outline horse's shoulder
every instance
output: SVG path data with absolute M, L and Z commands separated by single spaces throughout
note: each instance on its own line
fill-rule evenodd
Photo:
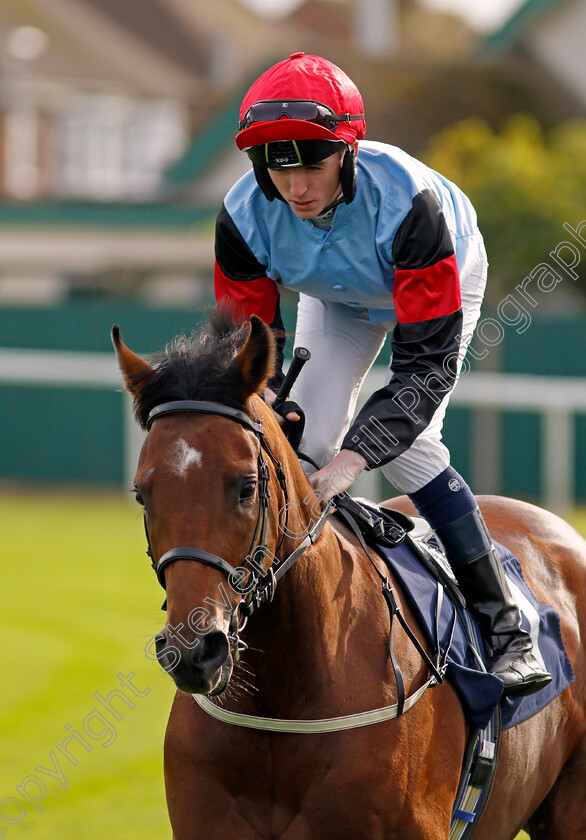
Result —
M 332 529 L 343 557 L 348 556 L 352 559 L 358 553 L 363 556 L 362 550 L 355 535 L 347 524 L 342 519 L 337 516 L 331 516 L 328 521 Z

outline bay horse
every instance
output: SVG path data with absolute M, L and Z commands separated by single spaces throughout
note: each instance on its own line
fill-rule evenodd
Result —
M 427 690 L 405 715 L 358 728 L 294 734 L 232 725 L 209 715 L 196 700 L 208 699 L 213 708 L 261 718 L 312 721 L 341 718 L 397 704 L 397 690 L 387 651 L 389 619 L 377 575 L 350 530 L 317 505 L 305 474 L 273 414 L 260 396 L 274 366 L 274 342 L 269 328 L 254 315 L 249 325 L 234 326 L 217 313 L 197 336 L 179 338 L 153 366 L 127 348 L 115 326 L 112 337 L 125 383 L 134 400 L 136 418 L 148 432 L 138 462 L 134 491 L 144 513 L 150 553 L 167 596 L 167 621 L 155 640 L 158 660 L 178 686 L 165 735 L 164 771 L 169 814 L 175 840 L 437 840 L 447 838 L 468 729 L 457 695 L 448 681 Z M 520 559 L 526 579 L 539 599 L 558 609 L 566 648 L 575 673 L 575 682 L 539 713 L 502 733 L 498 766 L 490 800 L 474 835 L 477 840 L 511 840 L 525 826 L 534 840 L 586 840 L 586 569 L 586 542 L 567 522 L 535 506 L 507 498 L 481 497 L 480 504 L 491 533 Z M 421 688 L 429 675 L 425 663 L 400 628 L 393 627 L 393 645 L 409 695 Z M 405 618 L 426 645 L 406 599 L 390 577 Z M 253 592 L 259 601 L 245 628 L 241 610 Z M 408 501 L 394 499 L 388 505 L 409 512 Z M 275 588 L 273 571 L 290 565 Z

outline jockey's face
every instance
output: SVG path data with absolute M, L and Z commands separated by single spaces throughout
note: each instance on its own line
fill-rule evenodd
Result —
M 308 166 L 280 170 L 268 169 L 270 177 L 282 197 L 300 219 L 310 219 L 319 215 L 324 209 L 335 201 L 341 193 L 340 174 L 344 150 L 339 150 L 333 154 L 319 162 Z

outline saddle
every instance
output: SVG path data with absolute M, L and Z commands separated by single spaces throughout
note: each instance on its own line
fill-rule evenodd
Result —
M 381 507 L 376 503 L 364 498 L 356 497 L 343 493 L 335 497 L 336 509 L 345 511 L 353 518 L 360 530 L 366 543 L 375 549 L 381 547 L 392 548 L 404 542 L 408 536 L 411 547 L 430 574 L 443 585 L 450 599 L 462 609 L 466 608 L 466 603 L 453 572 L 435 540 L 433 531 L 422 517 L 412 517 L 399 511 Z

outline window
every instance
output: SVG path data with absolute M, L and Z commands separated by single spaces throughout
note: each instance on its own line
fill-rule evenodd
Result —
M 56 192 L 63 196 L 103 200 L 145 200 L 155 197 L 162 183 L 164 171 L 182 152 L 187 138 L 187 119 L 184 105 L 172 100 L 153 100 L 133 99 L 117 96 L 87 94 L 75 98 L 58 119 Z

